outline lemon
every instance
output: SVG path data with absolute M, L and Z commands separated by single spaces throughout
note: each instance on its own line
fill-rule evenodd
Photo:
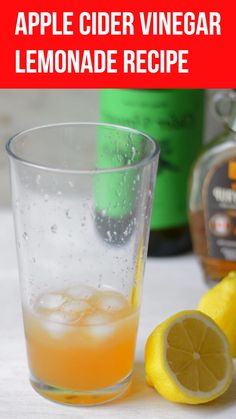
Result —
M 201 299 L 198 306 L 198 309 L 211 317 L 221 328 L 224 332 L 228 339 L 231 347 L 232 356 L 236 357 L 236 290 L 236 271 L 232 271 L 213 288 L 206 292 Z
M 207 402 L 216 398 L 225 392 L 232 380 L 233 372 L 233 364 L 230 352 L 229 344 L 224 334 L 214 321 L 206 315 L 196 310 L 189 310 L 180 312 L 172 316 L 155 328 L 147 341 L 145 351 L 145 367 L 147 380 L 148 384 L 152 385 L 163 397 L 171 401 L 190 404 L 198 404 Z

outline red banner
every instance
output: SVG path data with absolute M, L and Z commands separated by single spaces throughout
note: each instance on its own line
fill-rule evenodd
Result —
M 216 0 L 180 1 L 175 0 L 123 1 L 84 1 L 70 0 L 56 2 L 52 0 L 42 1 L 16 1 L 6 3 L 0 14 L 1 35 L 0 52 L 0 88 L 7 88 L 171 88 L 235 88 L 235 54 L 231 52 L 235 37 L 234 13 L 229 2 Z

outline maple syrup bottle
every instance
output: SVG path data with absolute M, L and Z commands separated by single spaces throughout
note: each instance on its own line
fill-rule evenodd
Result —
M 149 256 L 166 256 L 180 254 L 191 249 L 191 240 L 189 230 L 187 212 L 187 184 L 191 165 L 195 159 L 201 147 L 203 134 L 204 104 L 204 90 L 200 89 L 105 89 L 101 91 L 101 103 L 100 107 L 101 121 L 131 127 L 147 133 L 157 140 L 161 149 L 156 188 L 154 197 L 148 253 Z M 107 220 L 99 214 L 98 225 L 100 232 L 106 229 Z M 124 217 L 123 221 L 128 223 L 130 219 Z
M 231 90 L 227 92 L 215 94 L 214 103 L 216 113 L 222 117 L 225 123 L 225 129 L 223 133 L 218 136 L 207 145 L 195 164 L 191 179 L 190 189 L 189 218 L 194 249 L 199 258 L 206 279 L 218 281 L 224 277 L 230 270 L 236 270 L 236 93 Z

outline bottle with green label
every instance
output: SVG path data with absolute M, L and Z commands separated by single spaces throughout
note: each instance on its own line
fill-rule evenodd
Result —
M 183 253 L 191 248 L 191 243 L 187 219 L 187 187 L 189 174 L 192 163 L 195 159 L 201 147 L 203 134 L 204 106 L 204 89 L 103 89 L 101 93 L 101 100 L 100 109 L 101 121 L 130 127 L 147 133 L 157 140 L 161 148 L 158 175 L 154 197 L 148 255 L 155 256 L 165 256 Z M 123 191 L 124 195 L 129 196 L 128 191 Z M 112 190 L 112 178 L 110 187 Z

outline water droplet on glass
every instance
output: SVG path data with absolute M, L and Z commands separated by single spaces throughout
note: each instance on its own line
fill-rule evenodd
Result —
M 101 213 L 104 217 L 106 215 L 107 211 L 106 209 L 102 209 Z
M 23 234 L 23 238 L 26 240 L 28 240 L 28 235 L 25 231 Z
M 112 236 L 110 231 L 107 231 L 107 233 L 108 241 L 111 242 L 112 240 Z
M 62 192 L 61 191 L 57 191 L 57 195 L 60 196 L 62 195 Z
M 44 201 L 47 202 L 48 202 L 49 198 L 49 195 L 48 194 L 44 194 Z
M 34 263 L 36 263 L 36 258 L 34 256 L 32 259 L 33 264 Z
M 74 187 L 74 183 L 70 180 L 69 179 L 68 184 L 72 189 Z
M 134 146 L 132 146 L 131 151 L 132 149 L 132 153 L 131 160 L 133 161 L 136 154 L 136 151 Z
M 37 175 L 36 178 L 36 184 L 39 185 L 40 184 L 41 176 L 42 175 Z
M 51 232 L 55 234 L 57 233 L 58 228 L 56 224 L 55 224 L 51 226 Z
M 65 213 L 67 218 L 68 219 L 72 219 L 71 212 L 70 214 L 70 209 L 67 209 Z
M 114 193 L 116 193 L 117 197 L 120 197 L 120 191 L 118 190 Z

